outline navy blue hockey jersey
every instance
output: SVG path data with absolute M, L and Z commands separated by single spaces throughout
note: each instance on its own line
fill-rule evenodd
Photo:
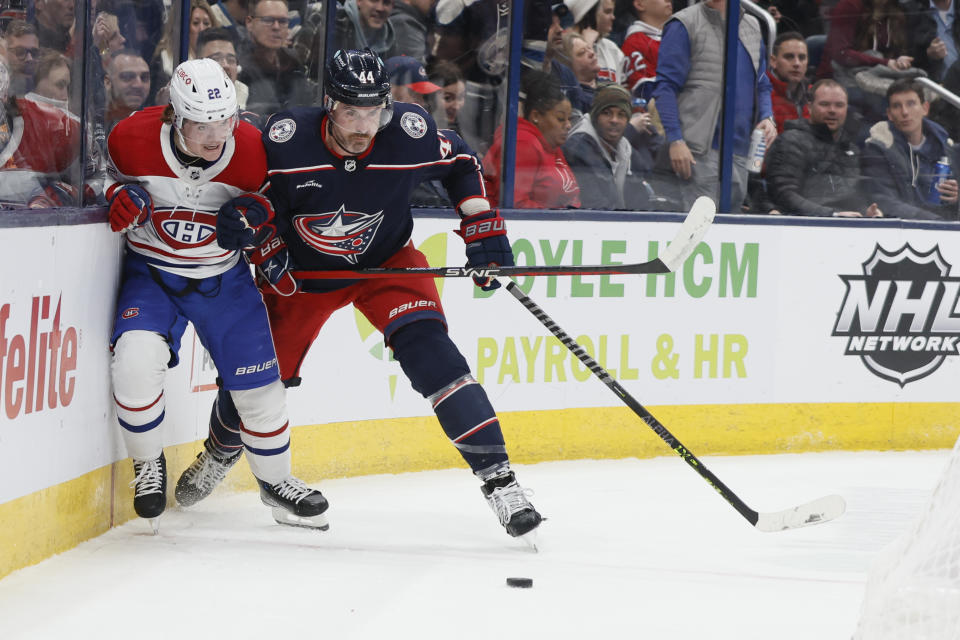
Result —
M 278 227 L 289 248 L 296 270 L 340 270 L 380 266 L 409 241 L 413 223 L 409 202 L 412 190 L 423 180 L 439 179 L 455 204 L 472 197 L 485 197 L 480 160 L 457 134 L 449 130 L 438 130 L 435 121 L 420 106 L 395 102 L 392 121 L 376 135 L 370 148 L 360 156 L 338 156 L 324 145 L 327 110 L 320 108 L 296 108 L 274 114 L 264 128 L 263 141 L 267 152 L 268 184 L 266 192 L 276 209 Z M 304 291 L 321 291 L 347 286 L 349 281 L 315 280 L 304 283 Z

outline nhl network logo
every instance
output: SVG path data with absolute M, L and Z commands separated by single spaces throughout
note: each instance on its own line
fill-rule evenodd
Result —
M 957 313 L 960 278 L 949 276 L 951 266 L 942 256 L 938 246 L 924 253 L 917 252 L 908 243 L 898 250 L 890 252 L 877 245 L 872 255 L 863 265 L 863 275 L 840 275 L 847 288 L 832 336 L 847 338 L 846 355 L 859 356 L 870 371 L 881 378 L 895 382 L 901 386 L 929 375 L 937 369 L 948 355 L 957 355 L 960 336 L 960 317 Z

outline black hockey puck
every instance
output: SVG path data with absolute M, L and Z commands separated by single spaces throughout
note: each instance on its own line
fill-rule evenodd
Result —
M 511 587 L 520 588 L 532 588 L 533 584 L 533 580 L 531 578 L 519 577 L 508 577 L 506 580 L 506 584 Z

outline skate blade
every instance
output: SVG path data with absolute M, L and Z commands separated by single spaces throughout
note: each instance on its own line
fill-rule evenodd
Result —
M 153 518 L 149 518 L 148 521 L 152 529 L 152 535 L 158 535 L 159 527 L 159 516 Z
M 272 507 L 272 514 L 275 521 L 281 525 L 326 531 L 330 528 L 325 514 L 320 514 L 310 517 L 303 517 L 293 514 L 281 507 Z
M 539 526 L 518 538 L 525 544 L 528 549 L 534 553 L 538 553 L 539 551 L 538 545 L 539 541 L 538 538 Z

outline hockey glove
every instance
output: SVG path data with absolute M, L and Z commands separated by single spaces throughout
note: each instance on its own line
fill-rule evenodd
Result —
M 299 284 L 293 277 L 291 273 L 293 266 L 287 246 L 280 236 L 270 238 L 264 243 L 254 247 L 249 247 L 244 250 L 249 263 L 254 265 L 259 278 L 271 286 L 276 293 L 283 296 L 290 296 L 297 292 Z
M 153 204 L 150 194 L 138 184 L 132 183 L 122 185 L 113 194 L 110 200 L 108 217 L 111 229 L 116 232 L 135 228 L 147 222 L 153 211 Z
M 229 200 L 221 206 L 218 212 L 216 224 L 217 244 L 225 249 L 234 250 L 257 247 L 274 235 L 275 230 L 268 234 L 258 233 L 260 227 L 274 218 L 274 211 L 268 199 L 259 193 L 247 193 Z
M 506 235 L 505 222 L 497 210 L 490 210 L 464 217 L 461 221 L 460 230 L 454 231 L 463 238 L 466 245 L 467 267 L 478 268 L 493 266 L 511 266 L 515 264 L 511 246 Z M 474 283 L 486 292 L 502 286 L 495 278 L 473 277 Z

